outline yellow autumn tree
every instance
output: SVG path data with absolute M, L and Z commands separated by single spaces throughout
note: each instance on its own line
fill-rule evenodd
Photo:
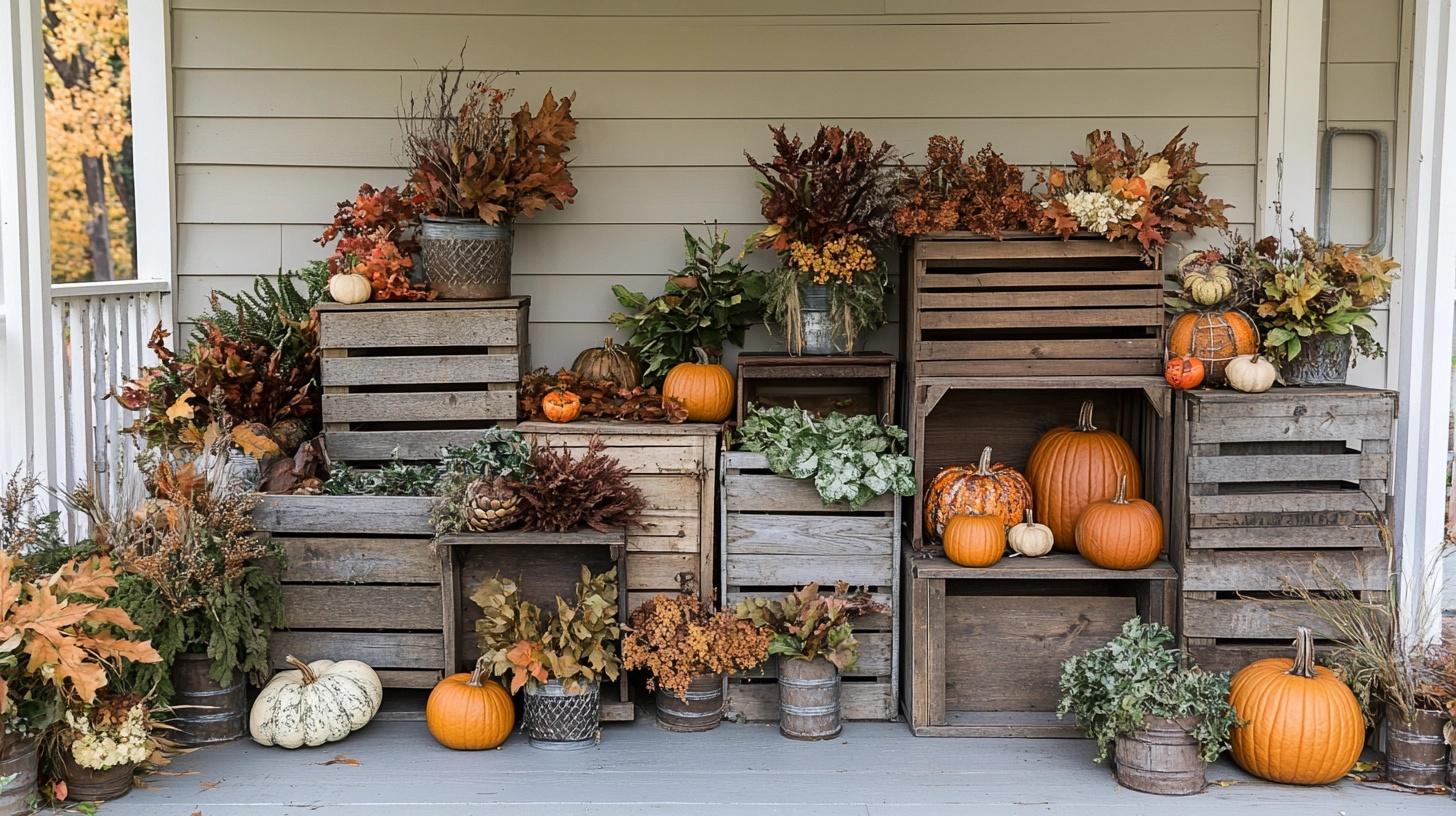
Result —
M 134 277 L 135 203 L 132 180 L 132 134 L 130 116 L 130 65 L 126 0 L 44 0 L 44 33 L 47 155 L 53 279 L 60 281 L 125 279 Z

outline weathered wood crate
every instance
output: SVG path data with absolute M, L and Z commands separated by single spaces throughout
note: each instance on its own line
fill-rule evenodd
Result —
M 1177 573 L 1164 559 L 1144 570 L 1122 572 L 1097 568 L 1075 554 L 1055 553 L 1039 558 L 1005 558 L 990 568 L 961 567 L 942 557 L 922 558 L 907 550 L 904 556 L 907 592 L 905 711 L 917 736 L 995 737 L 1077 737 L 1074 723 L 1055 718 L 1061 664 L 1067 658 L 1108 642 L 1133 615 L 1171 625 Z
M 899 682 L 899 541 L 901 501 L 895 496 L 881 496 L 854 512 L 844 503 L 826 506 L 810 482 L 778 476 L 769 471 L 764 454 L 726 451 L 721 455 L 722 515 L 722 605 L 728 609 L 745 597 L 777 597 L 813 581 L 831 589 L 837 580 L 867 589 L 891 611 L 856 621 L 853 628 L 861 650 L 856 669 L 842 676 L 842 712 L 847 719 L 888 720 L 896 718 Z M 728 680 L 725 709 L 754 721 L 778 719 L 777 687 L 771 663 L 764 670 Z
M 735 420 L 741 424 L 746 416 L 748 404 L 772 407 L 799 407 L 820 415 L 835 411 L 849 415 L 874 415 L 893 422 L 896 406 L 896 359 L 893 355 L 878 353 L 820 356 L 794 356 L 773 352 L 744 352 L 737 358 L 737 400 Z
M 1318 388 L 1279 388 L 1259 395 L 1217 390 L 1185 392 L 1177 402 L 1174 442 L 1174 509 L 1171 520 L 1171 554 L 1183 574 L 1181 633 L 1192 655 L 1210 669 L 1233 670 L 1256 658 L 1287 653 L 1296 627 L 1304 624 L 1325 635 L 1328 628 L 1310 608 L 1287 591 L 1294 585 L 1325 593 L 1341 585 L 1376 600 L 1388 589 L 1389 558 L 1378 522 L 1386 510 L 1397 399 L 1396 392 L 1341 386 Z
M 395 452 L 406 461 L 436 459 L 443 445 L 471 443 L 483 429 L 516 421 L 518 380 L 528 367 L 528 296 L 491 301 L 440 301 L 413 303 L 320 304 L 319 308 L 322 399 L 322 416 L 331 457 L 350 462 L 388 460 Z
M 1135 242 L 1110 242 L 1099 236 L 1080 236 L 1064 241 L 1054 237 L 1008 234 L 1002 241 L 960 232 L 917 236 L 907 250 L 902 301 L 904 345 L 911 380 L 935 376 L 1043 374 L 1057 376 L 1071 372 L 1087 375 L 1158 375 L 1162 371 L 1164 318 L 1161 268 L 1146 266 Z
M 254 513 L 256 528 L 280 542 L 287 557 L 281 577 L 287 629 L 271 633 L 270 661 L 276 669 L 289 669 L 284 658 L 291 654 L 303 659 L 360 659 L 375 668 L 386 688 L 431 688 L 447 666 L 445 635 L 452 618 L 443 602 L 441 588 L 448 573 L 435 547 L 428 516 L 432 498 L 359 496 L 267 496 Z
M 517 428 L 532 443 L 566 447 L 578 456 L 583 455 L 593 435 L 600 435 L 608 454 L 618 459 L 631 475 L 630 481 L 644 492 L 648 506 L 642 520 L 646 527 L 628 531 L 628 599 L 631 610 L 656 593 L 677 593 L 684 584 L 695 586 L 703 599 L 712 600 L 715 570 L 716 478 L 719 425 L 703 423 L 668 424 L 609 421 L 579 421 L 565 424 L 533 421 L 521 423 Z
M 909 396 L 906 421 L 917 486 L 910 528 L 912 547 L 917 550 L 926 547 L 923 512 L 926 492 L 936 475 L 947 466 L 974 466 L 983 447 L 991 446 L 995 460 L 1023 470 L 1036 441 L 1051 427 L 1075 424 L 1081 402 L 1093 400 L 1095 425 L 1117 431 L 1139 456 L 1143 478 L 1143 495 L 1166 514 L 1170 505 L 1171 390 L 1161 376 L 1086 376 L 1072 377 L 929 377 L 918 380 Z

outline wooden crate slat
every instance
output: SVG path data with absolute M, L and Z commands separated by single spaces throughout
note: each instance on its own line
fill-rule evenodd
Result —
M 614 443 L 609 454 L 618 460 L 632 475 L 667 474 L 696 474 L 701 464 L 702 452 L 700 447 L 670 446 L 640 447 Z M 557 446 L 564 448 L 577 458 L 584 456 L 587 450 L 587 445 Z
M 270 638 L 270 661 L 275 668 L 288 668 L 284 658 L 290 654 L 306 661 L 318 659 L 344 660 L 349 659 L 360 660 L 375 668 L 396 669 L 424 669 L 438 672 L 444 661 L 444 636 L 440 633 L 368 632 L 337 631 L 275 631 Z
M 1216 495 L 1189 495 L 1188 508 L 1193 517 L 1223 514 L 1294 513 L 1372 513 L 1379 507 L 1368 494 L 1358 490 L 1310 490 L 1300 491 L 1274 488 L 1269 492 Z
M 1244 527 L 1194 528 L 1189 531 L 1189 547 L 1196 549 L 1282 549 L 1305 548 L 1380 548 L 1383 544 L 1378 528 L 1373 526 L 1357 527 L 1320 526 L 1316 527 Z
M 940 555 L 932 557 L 915 559 L 911 567 L 915 578 L 948 579 L 982 579 L 1044 581 L 1067 580 L 1171 580 L 1177 578 L 1177 573 L 1164 559 L 1142 570 L 1110 571 L 1093 565 L 1075 553 L 1055 552 L 1039 558 L 1004 558 L 991 567 L 977 568 L 960 566 Z
M 850 512 L 847 503 L 824 504 L 811 481 L 787 479 L 771 474 L 740 474 L 725 481 L 723 487 L 725 499 L 729 506 L 751 508 L 764 512 L 807 512 L 837 514 Z M 893 510 L 893 499 L 889 496 L 880 496 L 866 503 L 860 511 L 881 513 Z
M 376 669 L 376 674 L 379 678 L 384 688 L 409 689 L 431 689 L 438 683 L 442 676 L 442 670 L 432 670 Z M 401 716 L 400 719 L 415 720 L 423 720 L 423 711 L 421 710 L 411 716 Z M 389 716 L 382 712 L 376 719 L 389 719 Z
M 371 583 L 428 584 L 438 586 L 440 579 L 440 563 L 430 539 L 372 538 L 290 538 L 279 539 L 286 556 L 286 565 L 280 579 L 285 582 L 310 583 Z
M 791 585 L 803 582 L 809 564 L 787 560 L 781 555 L 756 555 L 738 554 L 728 560 L 726 570 L 729 583 L 737 585 Z M 822 566 L 838 579 L 853 585 L 891 583 L 893 574 L 893 555 L 887 554 L 871 556 L 825 556 L 819 559 Z M 817 571 L 808 574 L 823 574 Z
M 915 243 L 914 251 L 916 260 L 1033 260 L 1091 258 L 1138 258 L 1140 253 L 1135 244 L 1094 239 L 1061 240 L 1048 238 L 1024 240 L 965 240 L 918 237 Z
M 1213 672 L 1236 672 L 1254 661 L 1271 657 L 1292 658 L 1294 653 L 1293 635 L 1283 639 L 1264 643 L 1200 644 L 1190 644 L 1187 648 L 1190 655 L 1200 668 Z M 1315 651 L 1319 665 L 1327 665 L 1333 649 L 1331 645 L 1317 642 Z
M 1351 417 L 1365 415 L 1394 416 L 1396 401 L 1395 393 L 1350 387 L 1327 388 L 1282 388 L 1260 394 L 1257 399 L 1231 391 L 1187 392 L 1197 409 L 1199 421 L 1260 417 L 1273 418 L 1302 417 L 1319 422 L 1340 423 Z
M 889 720 L 895 718 L 896 712 L 891 686 L 886 682 L 844 682 L 841 686 L 841 710 L 844 720 Z M 778 691 L 776 683 L 767 682 L 757 683 L 729 682 L 724 710 L 753 722 L 778 721 Z
M 978 310 L 1031 309 L 1042 307 L 1060 309 L 1068 306 L 1087 307 L 1161 307 L 1163 295 L 1161 289 L 1147 288 L 1126 288 L 1122 289 L 1092 289 L 1084 291 L 1053 290 L 1039 291 L 994 291 L 928 292 L 920 296 L 917 306 L 924 312 L 939 310 Z
M 1161 362 L 1164 345 L 1156 338 L 1135 339 L 1119 338 L 1101 339 L 987 340 L 950 341 L 936 340 L 919 341 L 915 345 L 915 358 L 922 363 L 936 361 L 1021 359 L 1046 360 L 1121 358 L 1156 358 Z
M 1161 288 L 1161 272 L 1147 267 L 1123 270 L 1094 270 L 1048 269 L 1031 271 L 998 269 L 975 270 L 962 267 L 932 265 L 915 275 L 915 283 L 921 290 L 974 289 L 1069 287 L 1088 287 Z
M 1069 371 L 1095 365 L 1100 373 L 1112 375 L 1151 375 L 1163 370 L 1164 364 L 1161 358 L 1124 359 L 1095 357 L 1086 359 L 1051 359 L 1047 360 L 1029 359 L 945 361 L 930 361 L 915 363 L 915 374 L 920 377 L 953 376 L 1007 376 L 1030 375 L 1062 376 Z
M 1164 319 L 1162 307 L 1084 309 L 1078 308 L 1044 309 L 1008 309 L 977 311 L 922 311 L 918 318 L 921 330 L 954 329 L 1041 328 L 1058 327 L 1109 327 L 1142 326 L 1160 328 Z
M 384 623 L 389 629 L 406 630 L 439 630 L 444 624 L 437 567 L 435 584 L 414 586 L 381 585 L 285 584 L 282 588 L 284 604 L 288 612 L 286 622 L 289 629 L 380 629 Z
M 1387 586 L 1387 554 L 1382 550 L 1328 550 L 1272 551 L 1188 550 L 1183 570 L 1183 590 L 1188 591 L 1283 591 L 1290 582 L 1312 588 L 1325 588 L 1327 577 L 1333 577 L 1355 590 L 1378 590 Z
M 1216 456 L 1189 456 L 1187 463 L 1188 482 L 1198 483 L 1307 481 L 1385 479 L 1389 474 L 1390 458 L 1389 454 L 1348 453 L 1323 455 L 1315 454 Z
M 1190 443 L 1305 441 L 1339 441 L 1389 438 L 1392 426 L 1392 417 L 1386 412 L 1340 416 L 1337 421 L 1327 421 L 1317 416 L 1279 417 L 1232 417 L 1213 421 L 1192 423 L 1190 429 Z
M 429 512 L 435 501 L 433 497 L 329 496 L 270 496 L 264 497 L 254 512 L 255 526 L 261 531 L 277 533 L 317 533 L 327 535 L 364 534 L 385 535 L 434 535 L 429 520 Z
M 1314 631 L 1317 637 L 1330 638 L 1336 634 L 1312 606 L 1296 599 L 1219 599 L 1185 598 L 1183 602 L 1182 635 L 1189 638 L 1242 639 L 1266 639 L 1292 641 L 1297 627 L 1304 626 Z
M 325 349 L 402 348 L 465 346 L 475 347 L 517 345 L 519 341 L 517 305 L 512 303 L 508 308 L 422 310 L 409 308 L 360 312 L 324 312 L 320 324 L 320 347 Z
M 944 724 L 912 726 L 913 733 L 918 737 L 1020 739 L 1037 738 L 1060 739 L 1079 739 L 1085 737 L 1074 724 L 1065 719 L 1058 719 L 1054 712 L 1041 711 L 1025 712 L 1010 711 L 982 712 L 957 711 L 948 713 Z
M 408 461 L 435 460 L 440 458 L 442 449 L 448 446 L 468 446 L 481 437 L 488 428 L 471 429 L 447 429 L 368 431 L 329 430 L 326 435 L 327 450 L 334 459 L 349 462 L 385 461 L 396 457 Z
M 516 382 L 521 374 L 522 360 L 516 352 L 504 354 L 325 357 L 320 360 L 320 381 L 331 386 L 357 386 Z
M 396 392 L 336 394 L 327 392 L 323 396 L 323 410 L 326 423 L 382 422 L 414 422 L 424 420 L 479 421 L 514 420 L 516 416 L 516 391 L 512 389 L 493 391 L 471 390 L 405 393 Z
M 772 514 L 753 514 L 728 512 L 724 552 L 728 554 L 781 555 L 812 561 L 823 556 L 833 557 L 877 553 L 889 555 L 893 549 L 895 520 L 891 517 L 857 516 L 815 516 Z M 838 562 L 826 559 L 825 566 Z

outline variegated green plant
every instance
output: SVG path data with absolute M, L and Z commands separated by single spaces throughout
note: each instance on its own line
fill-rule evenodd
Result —
M 800 479 L 813 479 L 817 491 L 825 503 L 846 502 L 855 510 L 874 498 L 887 493 L 908 496 L 915 493 L 912 459 L 902 453 L 907 433 L 897 426 L 880 423 L 875 416 L 846 416 L 836 412 L 817 418 L 806 410 L 780 407 L 774 408 L 751 405 L 740 431 L 742 449 L 765 453 L 770 469 L 777 474 Z

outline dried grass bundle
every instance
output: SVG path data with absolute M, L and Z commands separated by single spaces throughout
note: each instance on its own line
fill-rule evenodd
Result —
M 529 481 L 516 480 L 511 483 L 525 505 L 523 530 L 530 531 L 566 532 L 586 527 L 602 532 L 620 530 L 634 524 L 647 504 L 641 489 L 628 482 L 628 472 L 616 458 L 603 454 L 604 444 L 595 434 L 590 441 L 585 455 L 578 459 L 564 446 L 557 448 L 544 444 L 534 446 L 530 459 L 530 470 L 534 474 Z

